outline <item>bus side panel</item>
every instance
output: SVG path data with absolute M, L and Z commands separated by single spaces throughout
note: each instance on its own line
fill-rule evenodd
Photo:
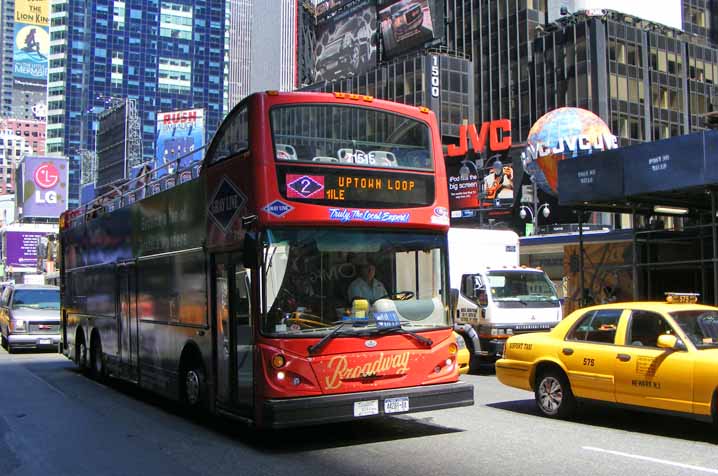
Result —
M 138 264 L 138 295 L 140 380 L 141 386 L 172 398 L 178 398 L 178 378 L 181 356 L 188 342 L 193 341 L 198 343 L 196 347 L 201 353 L 204 361 L 209 362 L 211 345 L 207 319 L 207 304 L 205 260 L 202 250 L 198 250 L 140 260 Z

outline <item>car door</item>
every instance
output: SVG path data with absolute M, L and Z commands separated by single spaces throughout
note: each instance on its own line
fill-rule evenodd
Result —
M 558 352 L 559 357 L 567 370 L 572 391 L 576 397 L 615 402 L 614 373 L 616 354 L 615 341 L 619 320 L 624 310 L 621 309 L 588 310 L 585 315 L 578 319 L 576 324 L 567 335 Z
M 691 351 L 659 348 L 656 343 L 660 334 L 680 335 L 665 317 L 656 312 L 641 310 L 632 310 L 630 316 L 623 345 L 617 347 L 616 360 L 616 397 L 618 403 L 643 406 L 679 412 L 692 413 L 694 358 Z

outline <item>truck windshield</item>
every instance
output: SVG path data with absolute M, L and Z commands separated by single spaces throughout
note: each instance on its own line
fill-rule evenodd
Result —
M 671 317 L 677 322 L 686 335 L 697 348 L 713 348 L 718 347 L 718 312 L 714 311 L 696 310 L 678 311 L 670 313 Z
M 45 309 L 60 310 L 60 299 L 59 290 L 27 289 L 22 290 L 16 290 L 14 294 L 12 307 L 13 309 L 22 308 Z
M 492 299 L 498 302 L 508 302 L 512 301 L 531 302 L 553 302 L 558 303 L 559 299 L 553 285 L 543 272 L 516 270 L 489 271 L 488 275 L 488 282 Z
M 354 230 L 273 230 L 265 233 L 263 265 L 266 305 L 262 327 L 264 334 L 288 336 L 325 335 L 343 322 L 342 333 L 370 332 L 389 326 L 412 330 L 445 327 L 450 324 L 445 305 L 446 276 L 444 272 L 445 252 L 445 238 L 442 234 L 424 233 L 406 233 Z

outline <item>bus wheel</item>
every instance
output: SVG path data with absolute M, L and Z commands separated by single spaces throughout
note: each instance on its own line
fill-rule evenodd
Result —
M 194 411 L 202 410 L 206 394 L 206 386 L 205 375 L 201 365 L 194 361 L 190 361 L 187 365 L 183 366 L 183 370 L 181 373 L 181 396 L 184 404 Z
M 90 370 L 93 377 L 99 380 L 105 377 L 105 373 L 104 359 L 102 352 L 102 345 L 99 336 L 95 336 L 91 341 L 90 362 Z
M 85 372 L 88 370 L 87 355 L 87 349 L 85 344 L 84 337 L 79 337 L 76 341 L 75 351 L 76 353 L 75 360 L 81 372 Z

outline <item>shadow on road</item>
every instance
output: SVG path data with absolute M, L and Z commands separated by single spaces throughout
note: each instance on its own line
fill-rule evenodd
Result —
M 432 417 L 419 414 L 406 415 L 377 419 L 369 419 L 308 427 L 273 430 L 257 430 L 244 423 L 224 417 L 205 415 L 196 416 L 188 413 L 180 403 L 160 396 L 130 383 L 112 379 L 107 379 L 100 383 L 108 387 L 108 391 L 117 391 L 133 399 L 155 407 L 159 410 L 187 420 L 219 435 L 252 447 L 258 451 L 269 453 L 290 453 L 349 446 L 459 432 L 464 430 L 442 426 L 434 422 Z M 73 366 L 68 366 L 64 371 L 80 374 L 80 370 Z M 38 363 L 27 366 L 47 367 L 47 363 Z
M 575 415 L 570 421 L 575 424 L 592 426 L 657 436 L 710 443 L 714 444 L 718 443 L 718 434 L 711 424 L 690 419 L 646 412 L 627 410 L 594 403 L 581 403 Z M 502 410 L 543 418 L 536 406 L 534 400 L 516 400 L 489 404 L 485 406 Z

